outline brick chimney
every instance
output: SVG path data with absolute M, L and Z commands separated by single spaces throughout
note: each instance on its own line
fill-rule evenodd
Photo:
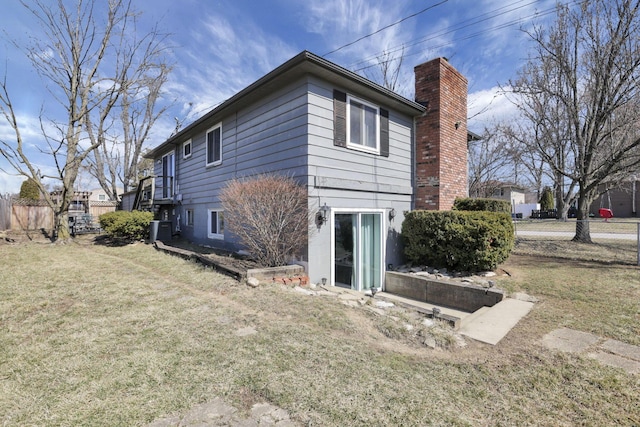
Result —
M 416 162 L 415 209 L 438 210 L 450 210 L 456 197 L 464 197 L 468 196 L 467 183 L 467 80 L 444 58 L 438 58 L 414 67 L 416 101 L 428 107 L 425 114 L 416 120 Z

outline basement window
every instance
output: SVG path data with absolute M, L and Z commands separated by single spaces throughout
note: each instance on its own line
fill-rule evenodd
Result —
M 208 237 L 212 239 L 224 239 L 224 214 L 222 210 L 209 210 Z

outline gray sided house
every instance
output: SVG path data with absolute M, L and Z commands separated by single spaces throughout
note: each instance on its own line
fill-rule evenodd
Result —
M 264 174 L 279 174 L 293 177 L 307 188 L 309 211 L 315 215 L 322 211 L 327 217 L 308 237 L 307 249 L 297 261 L 305 266 L 311 281 L 351 287 L 358 290 L 383 287 L 386 266 L 402 262 L 399 236 L 404 213 L 415 208 L 416 155 L 415 118 L 425 116 L 425 103 L 411 101 L 333 63 L 306 51 L 283 64 L 179 132 L 146 155 L 154 160 L 155 187 L 152 199 L 161 220 L 172 221 L 172 231 L 195 243 L 236 251 L 242 249 L 235 238 L 224 230 L 224 214 L 219 197 L 228 180 Z M 466 121 L 462 142 L 466 148 Z M 466 188 L 466 175 L 460 178 Z
M 638 211 L 640 208 L 640 179 L 637 175 L 633 175 L 625 179 L 621 180 L 614 184 L 604 185 L 599 186 L 602 193 L 595 202 L 590 206 L 590 214 L 596 217 L 600 216 L 599 212 L 600 208 L 610 209 L 614 217 L 619 218 L 634 218 L 639 216 Z

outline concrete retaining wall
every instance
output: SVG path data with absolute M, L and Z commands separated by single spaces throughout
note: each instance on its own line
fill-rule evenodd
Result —
M 477 285 L 440 280 L 435 280 L 411 274 L 392 272 L 386 272 L 385 292 L 420 301 L 431 303 L 469 312 L 473 312 L 484 306 L 493 306 L 504 299 L 504 291 L 492 288 L 487 289 Z
M 251 269 L 247 270 L 247 278 L 253 277 L 259 280 L 271 280 L 275 277 L 284 276 L 304 275 L 305 271 L 304 267 L 299 265 L 286 265 L 288 266 L 265 268 L 255 269 Z

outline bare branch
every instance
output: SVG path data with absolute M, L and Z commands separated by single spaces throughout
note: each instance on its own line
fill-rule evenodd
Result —
M 107 2 L 96 2 L 89 0 L 76 0 L 74 8 L 61 0 L 51 3 L 44 0 L 20 1 L 30 12 L 45 35 L 42 39 L 32 39 L 28 46 L 15 45 L 23 51 L 60 107 L 58 111 L 51 110 L 46 114 L 54 118 L 46 118 L 43 111 L 40 115 L 40 127 L 43 143 L 37 148 L 50 157 L 57 173 L 53 178 L 59 180 L 61 197 L 52 202 L 56 218 L 56 235 L 65 240 L 69 235 L 67 216 L 74 192 L 74 185 L 84 162 L 95 152 L 115 137 L 111 132 L 119 114 L 118 103 L 124 93 L 132 94 L 132 87 L 141 88 L 139 93 L 148 93 L 144 81 L 154 69 L 167 69 L 162 58 L 165 37 L 155 29 L 140 38 L 136 26 L 136 13 L 132 8 L 132 0 L 111 0 Z M 2 154 L 16 171 L 41 183 L 42 173 L 32 165 L 21 135 L 13 106 L 10 101 L 5 79 L 0 97 L 0 107 L 4 118 L 12 127 L 16 135 L 16 141 L 2 141 Z M 117 174 L 118 166 L 114 164 L 109 169 L 112 177 Z M 99 156 L 88 163 L 99 167 L 101 160 Z M 117 151 L 109 147 L 103 154 L 113 153 Z M 146 137 L 148 130 L 142 133 Z
M 637 118 L 640 111 L 640 94 L 637 83 L 640 75 L 640 3 L 636 0 L 587 0 L 573 8 L 569 5 L 559 6 L 556 23 L 547 31 L 540 27 L 529 33 L 535 48 L 526 66 L 522 69 L 518 80 L 512 83 L 515 92 L 520 93 L 522 101 L 519 106 L 536 137 L 526 145 L 537 152 L 553 172 L 557 187 L 564 191 L 563 201 L 577 189 L 579 220 L 588 219 L 590 205 L 609 182 L 619 180 L 636 172 L 640 166 L 640 127 Z M 588 223 L 579 222 L 574 240 L 590 242 Z

